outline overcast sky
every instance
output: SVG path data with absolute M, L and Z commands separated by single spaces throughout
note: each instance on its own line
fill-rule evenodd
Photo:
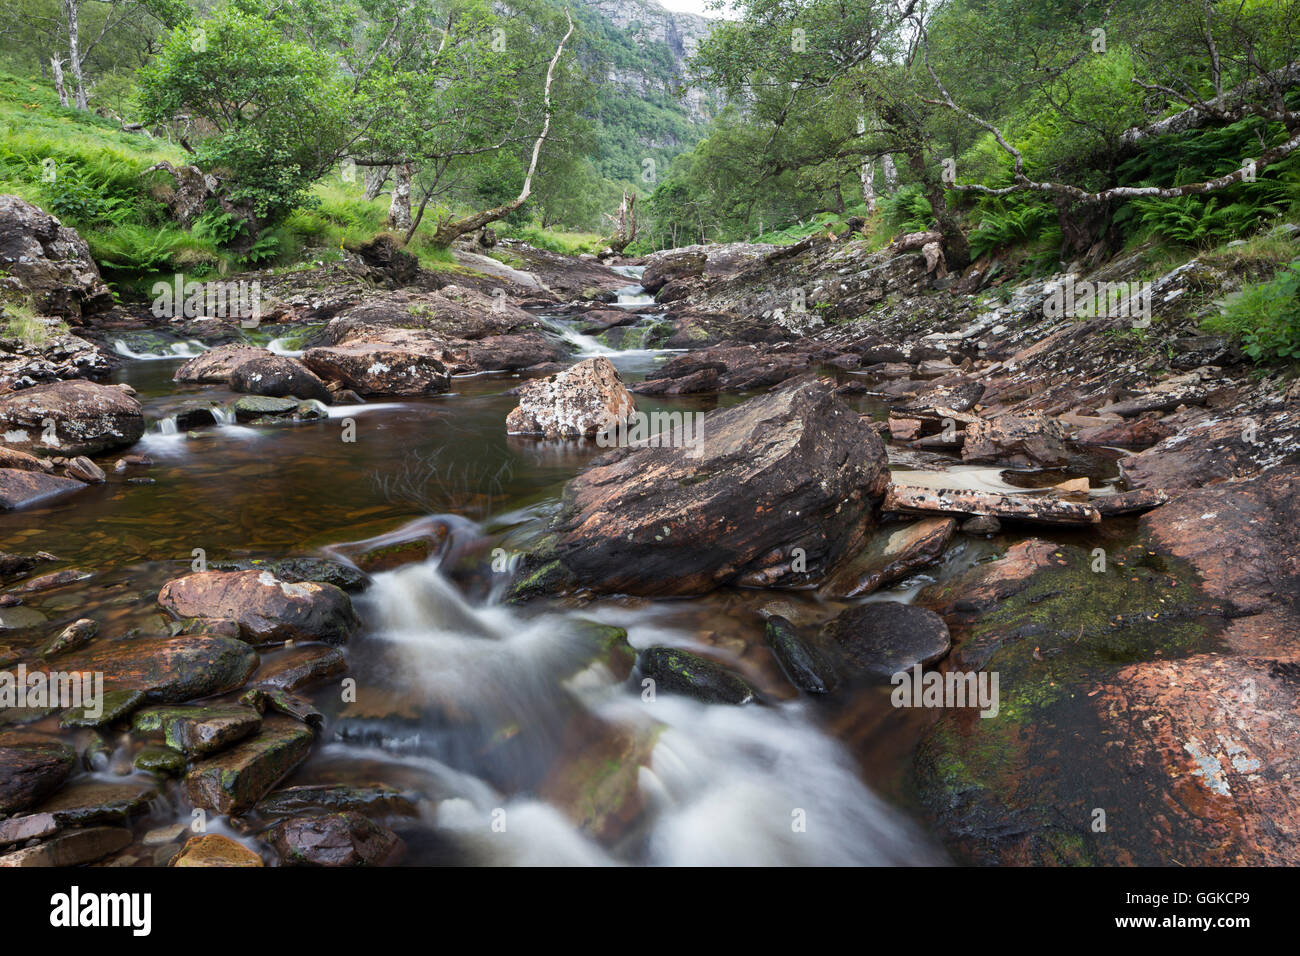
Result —
M 657 0 L 658 3 L 669 10 L 694 13 L 712 17 L 717 17 L 724 14 L 708 9 L 711 0 Z

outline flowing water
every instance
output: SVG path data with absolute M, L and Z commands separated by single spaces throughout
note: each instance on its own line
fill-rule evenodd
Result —
M 484 571 L 486 555 L 546 521 L 566 480 L 601 450 L 592 442 L 550 442 L 506 436 L 504 426 L 518 375 L 458 377 L 449 395 L 335 408 L 324 421 L 277 427 L 237 426 L 225 406 L 236 397 L 218 387 L 175 384 L 170 376 L 191 342 L 173 355 L 132 355 L 115 377 L 135 387 L 153 425 L 139 448 L 156 463 L 113 475 L 113 457 L 100 460 L 111 480 L 48 506 L 0 516 L 4 551 L 47 551 L 94 576 L 24 600 L 27 628 L 0 632 L 1 643 L 35 642 L 78 616 L 95 617 L 104 639 L 166 630 L 154 598 L 165 580 L 188 572 L 195 548 L 215 559 L 349 553 L 346 543 L 439 529 L 445 545 L 431 560 L 378 574 L 356 602 L 365 629 L 346 649 L 358 699 L 344 702 L 335 683 L 305 691 L 327 719 L 315 753 L 287 782 L 391 783 L 420 795 L 421 818 L 399 825 L 412 863 L 749 864 L 938 862 L 943 856 L 914 823 L 904 800 L 906 766 L 927 717 L 888 705 L 888 688 L 867 690 L 830 704 L 796 696 L 762 640 L 763 611 L 778 611 L 798 621 L 822 621 L 843 606 L 808 594 L 729 590 L 690 600 L 599 599 L 583 605 L 497 603 L 503 576 Z M 634 648 L 665 644 L 697 649 L 728 662 L 764 694 L 765 703 L 742 707 L 707 705 L 664 695 L 647 702 L 593 653 L 584 620 L 625 627 Z M 875 597 L 907 600 L 925 582 L 954 574 L 999 552 L 999 543 L 962 538 L 936 568 Z M 586 354 L 607 354 L 629 381 L 639 379 L 668 355 L 647 350 L 598 352 L 563 319 L 551 317 L 550 326 Z M 194 401 L 217 403 L 220 425 L 187 433 L 176 428 L 175 410 Z M 744 395 L 640 401 L 642 411 L 696 411 L 741 401 Z M 157 802 L 153 820 L 188 820 L 188 808 L 174 798 Z M 104 774 L 130 769 L 121 747 Z M 356 441 L 344 441 L 344 418 L 355 423 Z M 862 411 L 881 410 L 859 398 Z

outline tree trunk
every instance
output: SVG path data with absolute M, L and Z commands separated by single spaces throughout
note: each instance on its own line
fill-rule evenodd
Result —
M 876 211 L 876 194 L 874 184 L 874 170 L 875 162 L 873 158 L 867 158 L 859 165 L 859 178 L 861 191 L 867 214 L 870 215 Z M 857 132 L 859 136 L 865 134 L 866 130 L 865 116 L 859 115 L 857 119 Z
M 364 175 L 364 195 L 366 200 L 373 200 L 379 196 L 391 173 L 392 167 L 383 166 L 381 167 L 368 167 Z
M 609 240 L 609 246 L 616 253 L 621 254 L 626 247 L 635 239 L 636 229 L 636 222 L 634 208 L 636 196 L 624 191 L 617 219 L 607 215 L 616 225 L 616 230 L 614 234 Z
M 530 162 L 521 191 L 516 198 L 497 207 L 479 212 L 456 220 L 448 220 L 439 224 L 433 240 L 435 246 L 446 248 L 460 236 L 503 218 L 522 206 L 530 196 L 532 183 L 538 163 L 540 152 L 549 132 L 552 115 L 551 104 L 551 89 L 554 70 L 563 52 L 566 43 L 574 29 L 572 18 L 566 9 L 568 28 L 559 44 L 547 70 L 543 94 L 544 116 L 543 127 L 534 145 Z M 405 236 L 408 243 L 414 231 L 413 226 Z
M 920 181 L 931 206 L 939 231 L 943 237 L 946 262 L 952 271 L 962 271 L 970 263 L 970 249 L 966 236 L 947 205 L 944 186 L 941 180 L 925 161 L 924 152 L 918 149 L 908 151 L 909 166 Z
M 882 171 L 884 182 L 884 191 L 885 195 L 891 195 L 897 191 L 897 169 L 891 153 L 885 153 L 881 158 Z
M 63 0 L 68 35 L 69 59 L 75 86 L 75 99 L 77 110 L 88 110 L 87 97 L 80 50 L 79 23 L 79 7 L 82 0 Z
M 411 202 L 412 168 L 411 163 L 402 163 L 393 167 L 394 181 L 387 224 L 390 229 L 406 231 L 412 229 Z
M 68 108 L 70 104 L 61 63 L 58 58 L 51 56 L 50 63 L 54 84 L 62 107 Z

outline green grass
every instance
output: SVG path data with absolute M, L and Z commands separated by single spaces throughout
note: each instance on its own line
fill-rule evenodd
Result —
M 37 316 L 29 304 L 12 302 L 4 305 L 0 317 L 0 338 L 15 339 L 29 346 L 44 347 L 56 339 L 69 333 L 68 325 L 61 320 Z

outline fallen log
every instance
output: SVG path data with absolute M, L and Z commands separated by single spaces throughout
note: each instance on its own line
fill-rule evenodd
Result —
M 1056 525 L 1086 525 L 1100 522 L 1102 515 L 1092 504 L 1073 502 L 1042 496 L 1025 496 L 895 485 L 890 485 L 882 506 L 882 511 L 921 514 L 940 514 L 954 516 L 992 516 L 1001 519 Z

